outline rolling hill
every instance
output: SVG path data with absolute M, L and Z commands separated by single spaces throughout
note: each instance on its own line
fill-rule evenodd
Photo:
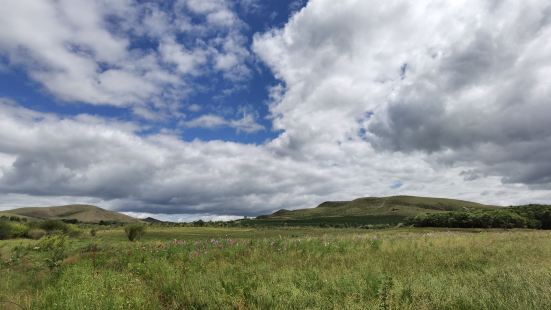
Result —
M 65 205 L 63 206 L 41 207 L 28 207 L 9 210 L 0 212 L 0 216 L 16 216 L 33 220 L 70 220 L 74 219 L 81 222 L 92 223 L 98 223 L 101 221 L 105 221 L 126 223 L 139 221 L 138 219 L 116 212 L 107 210 L 91 205 Z
M 499 207 L 467 201 L 442 198 L 435 198 L 411 196 L 391 196 L 389 197 L 372 197 L 360 198 L 350 201 L 331 201 L 325 202 L 314 208 L 294 210 L 291 211 L 282 209 L 271 214 L 257 217 L 254 221 L 259 224 L 275 224 L 282 223 L 302 225 L 335 224 L 341 224 L 346 223 L 355 225 L 362 224 L 395 224 L 400 222 L 410 216 L 414 216 L 421 213 L 429 213 L 453 211 L 461 211 L 484 210 L 494 209 Z

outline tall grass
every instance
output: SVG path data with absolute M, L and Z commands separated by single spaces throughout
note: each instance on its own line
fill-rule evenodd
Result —
M 95 238 L 68 239 L 61 264 L 54 273 L 48 266 L 47 258 L 53 255 L 50 249 L 38 249 L 35 240 L 0 242 L 1 265 L 0 300 L 8 300 L 33 309 L 334 309 L 546 309 L 551 305 L 551 231 L 485 231 L 478 233 L 460 231 L 394 230 L 361 232 L 344 230 L 289 231 L 288 237 L 281 237 L 279 233 L 260 238 L 255 234 L 268 233 L 250 229 L 242 238 L 221 237 L 208 239 L 213 230 L 196 228 L 187 231 L 204 238 L 141 241 L 133 243 L 118 241 L 100 234 Z M 151 230 L 147 236 L 154 239 L 155 231 Z

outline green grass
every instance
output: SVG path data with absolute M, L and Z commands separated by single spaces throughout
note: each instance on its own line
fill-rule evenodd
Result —
M 388 229 L 378 230 L 299 228 L 183 228 L 151 228 L 140 242 L 128 242 L 122 229 L 99 231 L 97 237 L 68 238 L 63 248 L 65 254 L 58 264 L 51 264 L 55 247 L 47 249 L 43 240 L 0 240 L 0 300 L 15 302 L 27 309 L 312 309 L 548 309 L 551 302 L 551 231 L 503 230 Z M 19 309 L 4 302 L 0 308 Z

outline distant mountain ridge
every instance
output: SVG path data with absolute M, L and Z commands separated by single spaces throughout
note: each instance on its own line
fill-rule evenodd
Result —
M 141 221 L 149 223 L 162 223 L 166 222 L 152 217 L 148 217 L 146 218 L 142 218 Z
M 93 205 L 77 204 L 69 205 L 46 207 L 26 207 L 3 211 L 0 212 L 0 216 L 17 216 L 25 218 L 29 220 L 76 220 L 80 222 L 91 223 L 98 223 L 102 221 L 107 222 L 114 222 L 127 223 L 139 221 L 138 219 L 116 212 L 103 209 Z
M 257 217 L 257 221 L 271 223 L 281 222 L 309 224 L 310 223 L 344 223 L 389 224 L 397 223 L 408 217 L 424 213 L 431 213 L 453 211 L 462 211 L 485 210 L 494 209 L 500 207 L 490 205 L 486 205 L 474 202 L 453 199 L 411 196 L 391 196 L 387 197 L 368 197 L 360 198 L 349 201 L 330 201 L 324 202 L 314 208 L 293 210 L 287 210 L 283 209 L 275 212 L 269 215 L 264 215 Z

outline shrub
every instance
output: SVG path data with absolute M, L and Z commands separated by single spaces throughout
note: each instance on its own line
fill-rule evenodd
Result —
M 62 221 L 56 220 L 47 220 L 43 221 L 37 222 L 31 224 L 31 228 L 34 228 L 46 231 L 47 234 L 63 234 L 67 235 L 71 237 L 77 237 L 81 235 L 82 231 L 77 225 L 72 224 L 68 224 Z
M 43 236 L 47 234 L 48 233 L 44 230 L 39 228 L 33 228 L 28 231 L 27 236 L 28 237 L 35 240 L 41 239 Z
M 203 220 L 199 219 L 199 220 L 193 222 L 194 227 L 195 226 L 199 226 L 200 227 L 205 226 L 205 222 Z
M 132 241 L 139 240 L 145 233 L 145 226 L 141 224 L 130 224 L 125 227 L 125 232 L 129 240 Z
M 6 239 L 24 237 L 27 233 L 29 231 L 29 227 L 26 225 L 18 222 L 0 221 L 0 239 Z
M 77 224 L 80 222 L 76 219 L 62 219 L 63 222 L 69 224 Z
M 0 221 L 0 240 L 7 239 L 11 238 L 11 223 L 7 221 Z
M 47 221 L 43 221 L 38 224 L 38 227 L 45 230 L 50 233 L 53 232 L 57 231 L 61 232 L 66 233 L 70 230 L 69 225 L 61 221 L 53 220 L 45 220 Z
M 65 233 L 70 237 L 77 237 L 81 235 L 82 231 L 78 226 L 74 225 L 69 225 L 67 226 L 67 230 Z
M 97 233 L 97 230 L 93 228 L 92 228 L 89 233 L 91 233 L 89 234 L 93 237 L 95 237 Z
M 66 245 L 67 238 L 66 235 L 49 235 L 41 240 L 37 245 L 40 250 L 47 253 L 45 260 L 46 265 L 51 269 L 59 267 L 66 256 L 67 243 Z
M 120 223 L 116 221 L 108 221 L 100 220 L 99 225 L 106 226 L 116 225 Z

